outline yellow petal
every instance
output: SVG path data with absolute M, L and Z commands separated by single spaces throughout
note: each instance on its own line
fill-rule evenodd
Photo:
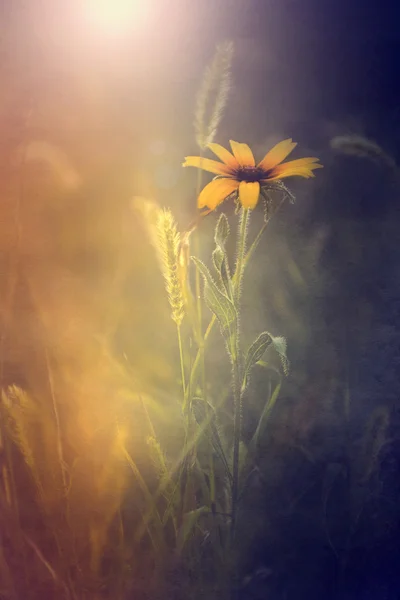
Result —
M 267 171 L 273 168 L 284 160 L 293 150 L 297 144 L 292 142 L 292 139 L 287 139 L 275 145 L 265 156 L 258 165 L 258 167 Z
M 233 169 L 237 169 L 239 166 L 238 162 L 234 156 L 226 149 L 222 146 L 216 143 L 209 143 L 208 147 L 221 161 Z
M 298 170 L 289 171 L 285 171 L 284 173 L 268 177 L 268 179 L 262 180 L 262 184 L 267 183 L 270 181 L 279 180 L 290 177 L 295 176 L 299 176 L 305 178 L 311 178 L 316 176 L 309 170 L 302 170 L 298 169 Z
M 235 158 L 241 167 L 255 167 L 255 160 L 252 152 L 248 145 L 244 143 L 240 143 L 230 140 L 230 144 Z
M 276 166 L 270 174 L 269 179 L 283 178 L 298 175 L 304 177 L 314 177 L 312 171 L 319 168 L 322 168 L 322 165 L 318 163 L 319 158 L 309 157 L 299 159 L 287 162 Z
M 221 203 L 225 200 L 225 198 L 233 192 L 238 189 L 239 184 L 236 180 L 225 178 L 218 179 L 215 179 L 208 184 L 201 192 L 198 198 L 198 208 L 202 208 L 206 206 L 210 209 L 213 210 Z
M 188 166 L 200 168 L 215 174 L 228 176 L 232 174 L 232 169 L 226 165 L 222 163 L 206 158 L 193 156 L 185 157 L 185 161 L 182 166 L 186 167 Z
M 260 190 L 260 182 L 246 182 L 242 181 L 239 186 L 239 199 L 241 204 L 243 208 L 254 209 L 258 202 Z

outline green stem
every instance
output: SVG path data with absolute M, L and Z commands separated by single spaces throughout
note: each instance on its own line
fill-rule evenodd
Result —
M 198 371 L 200 364 L 203 365 L 203 361 L 205 345 L 213 328 L 216 319 L 215 315 L 213 315 L 203 337 L 202 343 L 198 349 L 192 366 L 190 375 L 189 384 L 186 390 L 185 400 L 184 405 L 184 411 L 188 405 L 189 399 L 189 391 L 195 389 L 197 382 Z
M 242 209 L 240 216 L 239 232 L 238 236 L 237 255 L 235 274 L 234 291 L 234 302 L 239 313 L 239 309 L 241 290 L 241 285 L 243 273 L 243 265 L 245 258 L 245 252 L 249 215 L 249 209 Z
M 201 278 L 199 269 L 196 264 L 195 273 L 195 293 L 196 297 L 197 317 L 198 324 L 197 325 L 198 330 L 198 334 L 201 340 L 202 334 L 202 315 L 201 292 Z M 199 168 L 198 172 L 196 190 L 196 203 L 199 196 L 202 182 L 203 171 Z M 195 233 L 194 245 L 195 255 L 200 257 L 200 240 L 198 230 Z M 200 157 L 202 157 L 204 152 L 200 148 Z
M 265 222 L 264 223 L 254 240 L 251 246 L 245 256 L 243 263 L 242 269 L 244 270 L 248 263 L 252 257 L 257 247 L 266 228 L 268 224 L 269 223 Z M 236 272 L 233 280 L 235 284 L 236 278 Z
M 182 383 L 183 397 L 183 403 L 185 406 L 186 392 L 186 388 L 185 371 L 184 367 L 183 350 L 182 344 L 181 329 L 180 324 L 177 323 L 177 333 L 179 349 L 180 362 L 181 372 Z
M 234 401 L 234 433 L 232 487 L 232 511 L 231 532 L 233 540 L 235 532 L 237 513 L 239 481 L 239 458 L 241 430 L 242 408 L 241 377 L 240 334 L 239 318 L 240 314 L 240 299 L 242 282 L 244 270 L 246 241 L 247 235 L 249 216 L 249 209 L 242 209 L 240 220 L 237 250 L 237 256 L 234 289 L 234 301 L 237 313 L 237 323 L 234 336 L 232 352 L 233 383 Z
M 241 423 L 241 411 L 240 376 L 240 370 L 237 361 L 233 368 L 234 407 L 234 435 L 233 458 L 232 489 L 232 515 L 231 526 L 232 540 L 233 540 L 235 532 L 237 516 L 238 492 L 239 488 L 239 457 L 240 445 Z

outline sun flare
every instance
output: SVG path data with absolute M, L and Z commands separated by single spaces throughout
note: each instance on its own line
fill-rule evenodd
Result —
M 85 0 L 85 10 L 87 19 L 94 25 L 106 33 L 118 34 L 141 25 L 144 21 L 149 11 L 149 2 L 145 0 Z

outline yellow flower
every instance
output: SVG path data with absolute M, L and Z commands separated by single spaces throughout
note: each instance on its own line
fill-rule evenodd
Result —
M 201 192 L 198 199 L 198 207 L 213 210 L 231 194 L 237 191 L 240 203 L 245 208 L 254 209 L 258 202 L 261 188 L 267 186 L 269 182 L 293 176 L 300 176 L 305 178 L 314 177 L 313 170 L 323 167 L 318 162 L 318 158 L 308 157 L 290 161 L 285 163 L 281 162 L 292 152 L 296 145 L 290 138 L 275 145 L 257 165 L 250 147 L 246 144 L 230 141 L 232 153 L 220 145 L 212 142 L 208 146 L 212 151 L 222 162 L 215 161 L 207 158 L 192 156 L 186 157 L 183 166 L 197 167 L 215 174 L 219 176 L 209 183 Z

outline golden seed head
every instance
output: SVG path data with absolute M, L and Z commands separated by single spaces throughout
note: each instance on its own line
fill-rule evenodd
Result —
M 205 72 L 201 86 L 197 96 L 197 103 L 195 117 L 196 142 L 201 149 L 205 149 L 209 143 L 213 142 L 226 105 L 231 85 L 231 66 L 233 54 L 233 43 L 228 41 L 219 45 L 216 50 L 213 60 L 207 68 Z
M 176 224 L 171 211 L 164 210 L 159 213 L 157 221 L 157 245 L 159 253 L 161 268 L 164 278 L 168 298 L 172 311 L 172 319 L 180 326 L 184 315 L 184 298 L 179 273 L 180 234 L 177 229 Z

